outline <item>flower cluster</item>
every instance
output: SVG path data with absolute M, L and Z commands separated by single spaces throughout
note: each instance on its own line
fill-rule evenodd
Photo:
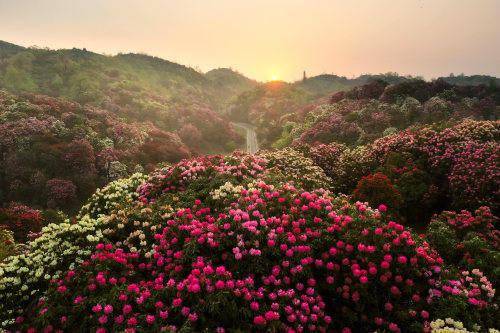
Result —
M 286 148 L 282 150 L 272 151 L 264 151 L 259 154 L 268 161 L 267 166 L 268 173 L 272 175 L 271 178 L 283 181 L 293 181 L 298 186 L 307 189 L 330 188 L 332 180 L 329 178 L 321 168 L 314 164 L 312 160 L 293 148 Z
M 480 326 L 476 325 L 473 326 L 471 331 L 468 330 L 461 321 L 455 320 L 451 318 L 447 318 L 445 319 L 437 319 L 433 321 L 426 327 L 426 331 L 432 333 L 470 333 L 479 332 L 481 328 Z M 500 331 L 496 329 L 489 328 L 487 332 L 490 333 L 499 333 Z
M 495 295 L 495 290 L 486 276 L 478 269 L 473 269 L 472 272 L 466 271 L 462 271 L 458 277 L 458 279 L 451 279 L 446 281 L 437 289 L 431 289 L 431 294 L 430 298 L 441 297 L 443 293 L 447 293 L 451 295 L 460 296 L 464 298 L 468 303 L 477 308 L 482 309 L 489 307 L 491 305 Z
M 432 298 L 429 290 L 440 285 L 443 261 L 433 250 L 398 223 L 385 221 L 380 211 L 372 209 L 361 203 L 350 204 L 345 197 L 332 198 L 323 190 L 308 192 L 287 184 L 275 186 L 260 181 L 244 189 L 220 210 L 197 199 L 190 207 L 180 208 L 158 222 L 162 226 L 151 233 L 141 233 L 147 241 L 152 243 L 150 252 L 134 251 L 123 243 L 113 243 L 97 240 L 89 258 L 50 278 L 51 285 L 47 292 L 18 315 L 13 327 L 25 329 L 61 329 L 66 330 L 94 328 L 100 332 L 119 331 L 192 329 L 196 330 L 262 330 L 271 329 L 301 332 L 306 331 L 340 329 L 345 331 L 378 330 L 402 331 L 406 327 L 422 327 L 432 314 Z
M 3 227 L 0 227 L 0 262 L 1 262 L 7 257 L 16 254 L 16 246 L 12 231 Z
M 183 160 L 171 167 L 164 168 L 157 171 L 139 188 L 140 200 L 146 203 L 151 201 L 165 193 L 173 193 L 182 192 L 198 180 L 203 181 L 216 179 L 220 181 L 230 179 L 240 182 L 245 179 L 254 178 L 263 173 L 267 161 L 257 156 L 249 155 L 236 152 L 226 157 L 219 155 L 204 156 L 188 160 Z
M 15 203 L 11 203 L 7 208 L 0 208 L 0 227 L 3 227 L 12 231 L 15 240 L 19 242 L 25 242 L 30 234 L 39 232 L 41 230 L 43 223 L 43 218 L 40 210 L 34 209 L 27 206 Z
M 214 200 L 219 200 L 227 198 L 229 199 L 233 199 L 233 197 L 241 193 L 241 191 L 245 188 L 241 185 L 236 186 L 229 182 L 227 182 L 223 184 L 223 185 L 209 193 Z
M 131 203 L 138 198 L 138 194 L 136 190 L 148 177 L 140 173 L 136 173 L 128 178 L 113 181 L 103 188 L 97 190 L 80 210 L 78 216 L 82 217 L 87 214 L 92 217 L 95 218 L 101 215 L 108 215 L 112 212 L 118 211 L 120 207 L 123 207 Z
M 494 281 L 498 281 L 500 274 L 498 270 L 498 259 L 500 255 L 500 233 L 494 225 L 496 224 L 498 219 L 492 213 L 488 207 L 481 207 L 473 213 L 465 210 L 459 212 L 449 211 L 445 211 L 433 217 L 429 225 L 427 232 L 427 238 L 434 248 L 436 248 L 448 263 L 467 269 L 481 268 Z

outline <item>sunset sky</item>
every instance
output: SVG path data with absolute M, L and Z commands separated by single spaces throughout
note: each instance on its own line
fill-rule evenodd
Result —
M 422 75 L 429 78 L 455 73 L 500 75 L 500 0 L 307 0 L 255 0 L 249 1 L 227 0 L 145 0 L 141 1 L 123 0 L 0 0 L 0 39 L 25 46 L 60 48 L 83 47 L 100 53 L 113 54 L 120 52 L 143 52 L 206 71 L 218 67 L 230 67 L 252 78 L 265 81 L 274 77 L 290 81 L 300 79 L 304 69 L 309 76 L 325 73 L 333 73 L 346 76 L 393 71 L 403 74 Z

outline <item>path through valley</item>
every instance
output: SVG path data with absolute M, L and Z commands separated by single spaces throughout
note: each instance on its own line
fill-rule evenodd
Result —
M 235 121 L 234 125 L 245 130 L 246 132 L 246 149 L 248 153 L 253 154 L 257 152 L 259 148 L 258 145 L 257 136 L 255 131 L 255 127 L 253 125 L 246 123 L 236 123 Z

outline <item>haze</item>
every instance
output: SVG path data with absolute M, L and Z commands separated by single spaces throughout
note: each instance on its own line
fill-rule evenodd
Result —
M 56 48 L 77 47 L 108 54 L 123 52 L 142 52 L 201 69 L 205 71 L 219 67 L 230 67 L 252 78 L 264 81 L 274 78 L 292 81 L 301 78 L 304 69 L 309 76 L 326 73 L 350 76 L 366 73 L 379 73 L 391 71 L 431 78 L 453 73 L 500 75 L 500 19 L 500 0 L 369 1 L 296 1 L 292 0 L 270 1 L 259 0 L 247 1 L 174 1 L 88 0 L 82 1 L 0 0 L 0 39 L 23 45 Z

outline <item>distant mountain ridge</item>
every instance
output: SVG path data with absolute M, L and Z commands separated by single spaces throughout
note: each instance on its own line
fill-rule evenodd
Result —
M 4 41 L 0 41 L 0 87 L 13 92 L 35 92 L 57 97 L 62 96 L 81 102 L 96 102 L 99 96 L 78 96 L 82 89 L 96 93 L 100 90 L 107 90 L 114 85 L 127 86 L 136 90 L 141 88 L 149 93 L 158 94 L 175 104 L 187 99 L 194 99 L 199 104 L 205 104 L 219 111 L 224 110 L 231 101 L 236 99 L 238 95 L 259 85 L 258 81 L 253 80 L 229 68 L 219 68 L 202 73 L 190 67 L 153 56 L 136 53 L 122 53 L 112 56 L 108 56 L 78 48 L 53 50 L 46 48 L 28 48 Z M 290 83 L 294 86 L 315 97 L 321 97 L 328 94 L 362 85 L 374 80 L 383 80 L 391 84 L 414 78 L 391 73 L 384 74 L 364 74 L 354 78 L 349 78 L 332 74 L 323 74 Z M 500 79 L 486 75 L 451 75 L 443 78 L 446 82 L 457 85 L 500 84 Z M 96 85 L 88 82 L 92 78 L 100 84 Z
M 204 104 L 217 110 L 224 104 L 223 100 L 230 99 L 244 90 L 251 88 L 257 83 L 229 69 L 224 69 L 224 75 L 215 71 L 204 74 L 189 67 L 156 57 L 142 54 L 130 53 L 108 56 L 92 52 L 85 49 L 67 49 L 53 50 L 42 48 L 27 48 L 6 42 L 0 41 L 0 87 L 12 92 L 34 92 L 56 97 L 66 97 L 81 103 L 91 103 L 100 105 L 105 95 L 109 95 L 117 86 L 122 90 L 127 90 L 133 93 L 154 94 L 174 105 Z

